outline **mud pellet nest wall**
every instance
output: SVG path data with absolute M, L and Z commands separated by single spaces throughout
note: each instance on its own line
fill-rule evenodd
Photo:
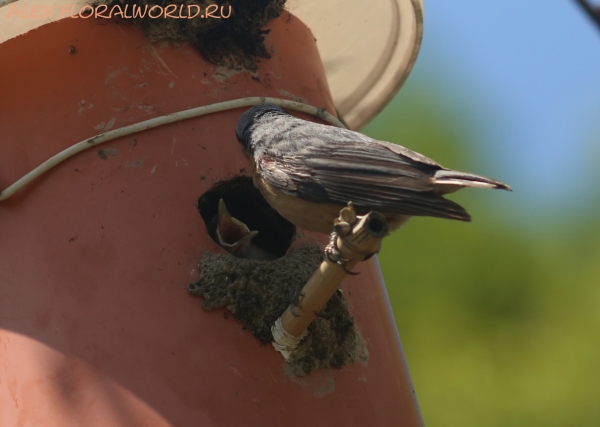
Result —
M 228 255 L 206 253 L 199 262 L 200 280 L 189 285 L 189 292 L 203 298 L 202 306 L 208 310 L 225 306 L 262 344 L 272 342 L 271 327 L 287 308 L 297 292 L 307 281 L 322 261 L 322 253 L 318 245 L 305 245 L 285 256 L 270 262 L 241 259 Z M 303 376 L 322 368 L 341 368 L 359 360 L 365 363 L 368 359 L 368 354 L 359 333 L 355 329 L 354 320 L 349 312 L 343 295 L 339 290 L 332 297 L 319 315 L 308 328 L 307 334 L 291 362 L 293 374 Z
M 281 14 L 286 0 L 211 0 L 207 1 L 189 0 L 99 0 L 91 3 L 95 6 L 106 5 L 118 21 L 130 21 L 142 27 L 150 41 L 171 40 L 192 43 L 205 59 L 215 64 L 237 69 L 257 70 L 256 59 L 271 57 L 264 45 L 264 35 L 269 32 L 263 28 L 269 20 L 276 18 Z M 119 15 L 114 9 L 117 5 L 122 11 L 127 7 L 127 13 Z M 139 11 L 134 19 L 133 14 L 134 9 Z M 167 10 L 169 17 L 165 17 L 165 10 Z M 152 13 L 148 13 L 155 5 Z M 145 11 L 144 16 L 139 16 Z

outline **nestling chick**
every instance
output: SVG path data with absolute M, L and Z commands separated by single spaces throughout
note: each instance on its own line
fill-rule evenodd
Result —
M 235 255 L 237 253 L 244 250 L 250 243 L 253 238 L 258 234 L 258 231 L 250 231 L 248 227 L 243 223 L 230 215 L 224 202 L 221 198 L 218 207 L 218 220 L 216 232 L 218 244 L 230 253 Z
M 246 224 L 233 217 L 230 215 L 223 199 L 220 198 L 218 208 L 218 220 L 216 230 L 217 243 L 231 254 L 239 258 L 262 260 L 274 260 L 276 256 L 252 244 L 252 240 L 258 233 L 258 231 L 250 231 Z

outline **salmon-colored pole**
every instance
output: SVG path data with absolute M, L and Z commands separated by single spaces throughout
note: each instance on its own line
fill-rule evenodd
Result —
M 221 426 L 267 427 L 306 425 L 325 427 L 334 425 L 419 427 L 423 424 L 376 257 L 351 267 L 361 274 L 345 278 L 340 286 L 369 358 L 340 369 L 320 369 L 298 380 L 290 376 L 287 365 L 271 346 L 260 346 L 252 334 L 232 318 L 225 319 L 221 310 L 206 311 L 187 291 L 187 284 L 199 280 L 198 261 L 208 252 L 226 253 L 212 239 L 197 208 L 198 199 L 220 182 L 252 174 L 234 130 L 245 105 L 124 135 L 72 155 L 0 203 L 0 426 L 170 427 Z M 0 190 L 5 190 L 49 159 L 77 143 L 136 124 L 204 106 L 256 97 L 298 100 L 336 114 L 314 35 L 299 19 L 285 12 L 268 23 L 264 44 L 272 58 L 259 60 L 256 71 L 232 70 L 207 62 L 192 45 L 150 41 L 139 28 L 106 20 L 62 19 L 0 44 L 0 88 Z M 299 229 L 293 248 L 316 241 L 327 245 L 325 236 Z M 347 239 L 337 241 L 343 258 L 348 258 Z M 341 267 L 332 264 L 336 277 L 345 277 Z M 305 113 L 293 113 L 310 120 L 324 122 Z M 343 236 L 347 226 L 339 224 Z
M 296 344 L 301 340 L 310 324 L 338 288 L 343 280 L 354 266 L 359 262 L 378 252 L 381 246 L 381 241 L 388 233 L 388 228 L 384 217 L 375 211 L 363 216 L 357 216 L 350 201 L 348 207 L 341 209 L 340 216 L 335 220 L 334 231 L 331 242 L 328 248 L 337 250 L 340 261 L 336 262 L 328 255 L 299 293 L 298 300 L 287 309 L 273 328 L 274 344 L 275 348 L 283 354 L 286 359 L 293 351 Z

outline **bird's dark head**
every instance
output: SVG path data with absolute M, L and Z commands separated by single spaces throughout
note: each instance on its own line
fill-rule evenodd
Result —
M 270 103 L 263 103 L 255 106 L 244 112 L 238 120 L 236 127 L 236 133 L 238 140 L 247 151 L 251 151 L 252 147 L 250 146 L 253 127 L 258 123 L 269 119 L 275 116 L 289 115 L 285 110 L 277 105 Z

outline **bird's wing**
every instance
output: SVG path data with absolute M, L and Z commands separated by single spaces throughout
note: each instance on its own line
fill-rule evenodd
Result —
M 295 128 L 285 138 L 293 141 L 296 150 L 282 150 L 281 145 L 277 151 L 265 152 L 259 161 L 262 175 L 270 184 L 281 190 L 309 201 L 335 203 L 344 205 L 351 200 L 357 209 L 364 212 L 375 210 L 383 213 L 450 218 L 468 221 L 470 217 L 460 205 L 445 199 L 435 191 L 434 173 L 445 168 L 426 157 L 400 146 L 371 139 L 361 134 L 331 127 L 312 124 L 310 128 Z

